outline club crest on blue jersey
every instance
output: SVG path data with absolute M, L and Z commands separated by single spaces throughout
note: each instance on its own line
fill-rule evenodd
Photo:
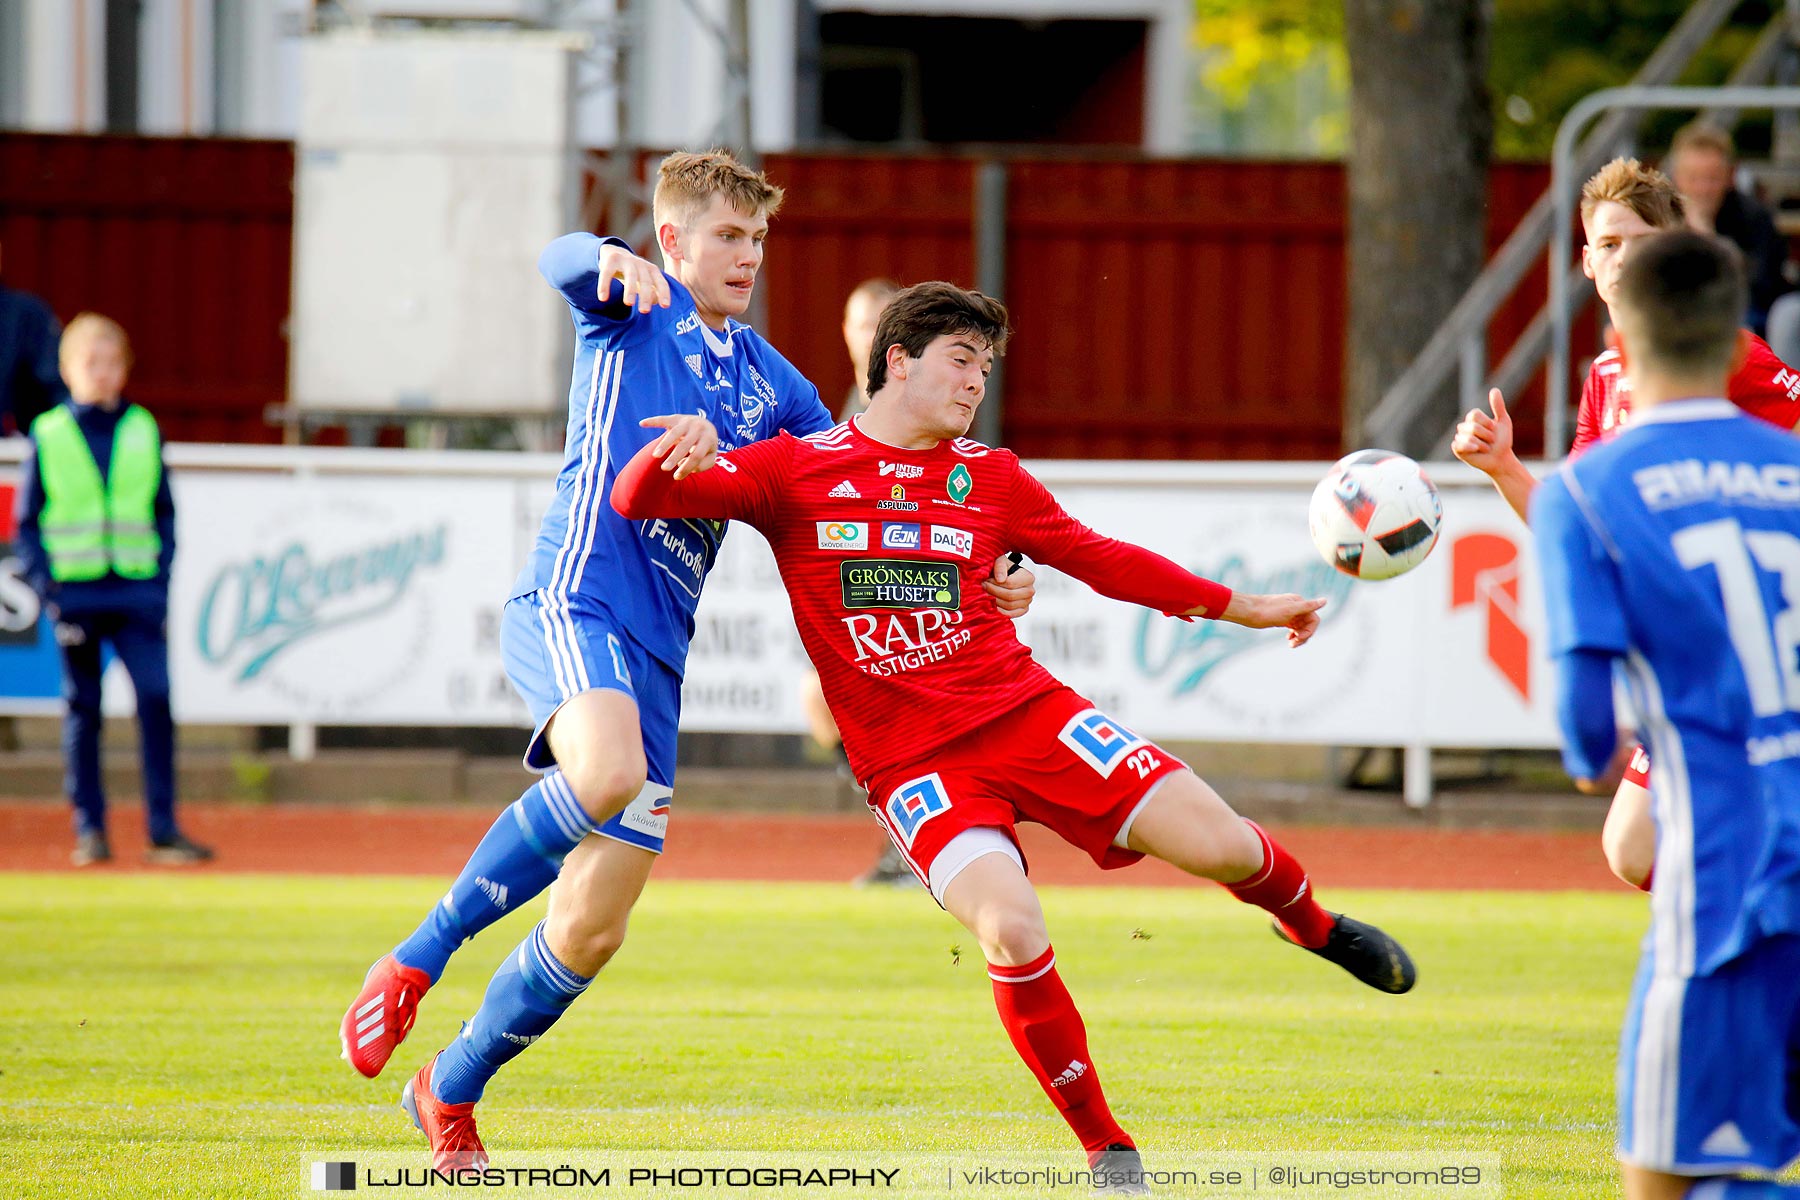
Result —
M 884 807 L 891 825 L 909 851 L 913 845 L 918 831 L 923 824 L 951 807 L 951 802 L 947 795 L 941 778 L 936 772 L 902 784 L 890 796 Z
M 1100 775 L 1109 778 L 1112 771 L 1132 749 L 1143 744 L 1143 739 L 1127 730 L 1096 709 L 1088 709 L 1070 719 L 1058 737 Z

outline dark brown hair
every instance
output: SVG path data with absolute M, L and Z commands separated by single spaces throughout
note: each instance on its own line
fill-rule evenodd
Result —
M 1677 377 L 1689 378 L 1702 373 L 1729 373 L 1748 300 L 1746 278 L 1739 251 L 1721 238 L 1685 230 L 1656 233 L 1635 243 L 1619 277 L 1615 305 L 1629 356 Z
M 883 311 L 871 346 L 867 392 L 872 398 L 887 381 L 886 349 L 899 344 L 910 358 L 918 359 L 933 340 L 944 335 L 967 334 L 1002 356 L 1010 333 L 1007 310 L 1002 303 L 978 291 L 966 290 L 940 280 L 916 284 L 898 291 Z

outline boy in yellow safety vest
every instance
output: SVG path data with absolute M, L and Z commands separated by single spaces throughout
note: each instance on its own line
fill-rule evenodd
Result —
M 169 573 L 175 547 L 173 502 L 162 461 L 160 433 L 153 416 L 121 396 L 132 363 L 129 339 L 116 321 L 85 312 L 71 321 L 60 342 L 60 365 L 72 399 L 42 414 L 30 426 L 32 449 L 18 495 L 18 542 L 26 579 L 36 589 L 55 628 L 64 668 L 66 789 L 74 809 L 77 867 L 110 860 L 100 762 L 102 646 L 108 642 L 131 676 L 137 700 L 151 862 L 180 866 L 209 860 L 213 852 L 185 836 L 175 823 L 174 748 L 166 631 Z

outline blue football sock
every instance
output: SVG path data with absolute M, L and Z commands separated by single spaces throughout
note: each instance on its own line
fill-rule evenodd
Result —
M 492 825 L 449 890 L 412 935 L 394 949 L 394 956 L 402 965 L 425 971 L 435 984 L 459 945 L 516 907 L 541 893 L 557 876 L 564 857 L 595 827 L 559 770 L 552 770 L 524 792 Z
M 1800 1186 L 1786 1185 L 1768 1180 L 1725 1179 L 1721 1178 L 1698 1182 L 1687 1192 L 1687 1200 L 1779 1200 L 1783 1197 L 1800 1197 Z
M 544 923 L 540 923 L 496 971 L 479 1009 L 464 1027 L 461 1035 L 438 1056 L 431 1080 L 438 1100 L 449 1105 L 479 1101 L 487 1082 L 499 1068 L 537 1040 L 587 987 L 592 979 L 575 974 L 551 953 L 544 939 Z

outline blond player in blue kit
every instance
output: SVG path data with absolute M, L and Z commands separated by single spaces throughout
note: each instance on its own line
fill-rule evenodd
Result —
M 514 586 L 502 620 L 502 653 L 509 677 L 531 710 L 535 726 L 525 761 L 542 776 L 495 822 L 447 893 L 410 936 L 376 962 L 339 1026 L 344 1055 L 365 1077 L 379 1074 L 415 1020 L 417 1005 L 463 942 L 554 883 L 547 918 L 501 961 L 480 1007 L 451 1045 L 425 1063 L 406 1085 L 401 1104 L 428 1138 L 438 1168 L 476 1167 L 487 1161 L 472 1111 L 492 1075 L 549 1029 L 623 944 L 628 917 L 663 846 L 673 792 L 681 679 L 701 588 L 726 529 L 722 521 L 624 521 L 608 502 L 616 471 L 655 436 L 682 473 L 710 464 L 715 453 L 786 432 L 803 435 L 832 427 L 817 389 L 742 321 L 763 260 L 763 242 L 783 191 L 724 152 L 671 154 L 661 165 L 652 206 L 665 270 L 635 256 L 621 240 L 568 234 L 542 252 L 539 269 L 568 303 L 577 338 L 564 466 L 530 558 Z M 1028 576 L 991 588 L 998 604 L 1023 607 L 1032 586 Z M 674 418 L 660 435 L 639 425 L 650 416 Z

